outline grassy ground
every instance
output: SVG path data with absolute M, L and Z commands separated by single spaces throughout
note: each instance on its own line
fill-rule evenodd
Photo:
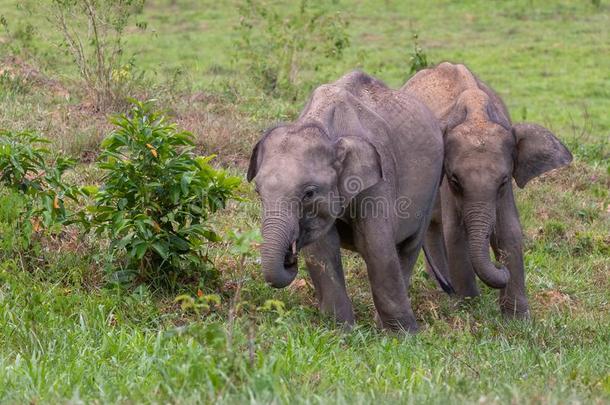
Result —
M 517 194 L 526 241 L 525 260 L 533 317 L 529 322 L 506 322 L 500 318 L 495 292 L 483 287 L 482 297 L 460 303 L 438 292 L 418 262 L 410 294 L 423 332 L 407 337 L 379 332 L 372 323 L 373 308 L 362 260 L 350 254 L 345 258 L 348 286 L 358 317 L 358 328 L 346 334 L 317 312 L 311 286 L 304 275 L 287 290 L 275 291 L 264 285 L 255 259 L 247 259 L 243 269 L 227 244 L 215 245 L 215 264 L 222 271 L 221 305 L 207 314 L 194 314 L 173 302 L 177 293 L 195 293 L 197 285 L 185 285 L 175 292 L 157 291 L 143 285 L 136 288 L 110 288 L 104 283 L 104 242 L 66 232 L 38 238 L 33 248 L 23 248 L 15 218 L 21 200 L 6 190 L 0 190 L 0 402 L 171 402 L 414 403 L 607 403 L 610 399 L 610 168 L 607 157 L 610 126 L 610 7 L 603 2 L 599 8 L 589 1 L 508 1 L 498 2 L 408 1 L 339 1 L 327 6 L 347 14 L 351 44 L 341 59 L 308 73 L 314 80 L 302 83 L 302 97 L 295 101 L 255 95 L 234 46 L 241 2 L 159 1 L 149 1 L 136 20 L 148 22 L 145 32 L 130 26 L 126 53 L 135 54 L 136 66 L 146 71 L 156 96 L 182 126 L 194 130 L 203 149 L 219 152 L 219 161 L 239 173 L 260 130 L 276 120 L 292 118 L 299 111 L 311 86 L 358 67 L 398 87 L 407 79 L 413 32 L 419 32 L 420 43 L 432 61 L 464 61 L 503 96 L 516 121 L 526 119 L 546 125 L 571 147 L 576 159 L 571 167 L 539 178 Z M 58 37 L 39 13 L 29 13 L 18 1 L 0 0 L 0 11 L 14 34 L 32 25 L 36 35 L 15 45 L 0 32 L 0 69 L 18 66 L 6 58 L 14 53 L 41 75 L 38 82 L 4 79 L 0 84 L 0 128 L 37 128 L 53 139 L 57 149 L 80 157 L 82 162 L 73 177 L 86 184 L 100 179 L 88 162 L 95 158 L 98 142 L 109 129 L 106 116 L 92 109 L 80 91 L 78 78 L 69 58 L 48 43 Z M 246 201 L 233 204 L 215 220 L 220 231 L 257 228 L 259 206 L 248 184 L 241 188 Z M 282 301 L 285 307 L 264 306 L 269 299 Z M 289 2 L 278 2 L 276 10 L 289 10 Z M 241 295 L 237 309 L 234 298 L 238 289 Z

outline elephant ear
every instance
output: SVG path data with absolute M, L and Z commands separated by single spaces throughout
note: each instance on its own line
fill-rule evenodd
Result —
M 336 143 L 336 167 L 338 174 L 338 186 L 339 192 L 346 205 L 359 193 L 373 186 L 383 179 L 383 175 L 381 163 L 381 157 L 377 150 L 371 143 L 364 139 L 352 136 L 340 138 Z
M 262 146 L 264 142 L 274 130 L 284 127 L 288 124 L 280 122 L 270 127 L 265 131 L 260 139 L 253 148 L 250 159 L 249 166 L 247 173 L 247 181 L 250 182 L 256 176 L 261 164 L 262 157 L 261 152 Z
M 454 128 L 463 123 L 466 118 L 468 111 L 464 105 L 458 101 L 453 106 L 449 111 L 444 117 L 440 119 L 441 124 L 441 128 L 444 134 L 446 134 Z
M 259 154 L 260 146 L 264 138 L 263 138 L 255 145 L 252 151 L 250 159 L 249 166 L 247 173 L 247 182 L 251 182 L 256 175 L 258 171 L 260 165 L 259 158 Z
M 466 119 L 468 111 L 461 99 L 459 99 L 446 114 L 440 119 L 441 129 L 445 135 L 454 128 L 459 125 L 463 123 Z
M 520 123 L 513 125 L 512 129 L 516 139 L 516 154 L 513 175 L 518 186 L 522 188 L 532 179 L 546 172 L 569 164 L 572 160 L 572 156 L 568 149 L 547 129 L 537 124 L 527 123 Z

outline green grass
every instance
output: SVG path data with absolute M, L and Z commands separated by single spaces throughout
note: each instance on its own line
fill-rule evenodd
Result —
M 179 291 L 154 291 L 149 287 L 111 288 L 105 282 L 104 242 L 76 234 L 73 229 L 36 236 L 32 248 L 23 247 L 17 216 L 20 198 L 0 190 L 0 403 L 112 402 L 336 403 L 606 403 L 610 401 L 610 175 L 608 148 L 610 133 L 610 7 L 604 1 L 599 8 L 589 1 L 385 1 L 332 2 L 328 7 L 348 13 L 351 44 L 342 60 L 307 74 L 314 79 L 303 83 L 303 91 L 358 67 L 398 87 L 406 80 L 414 31 L 430 61 L 463 61 L 502 95 L 517 122 L 525 119 L 546 125 L 568 144 L 575 155 L 574 165 L 534 181 L 517 194 L 525 238 L 525 262 L 533 319 L 527 322 L 506 322 L 500 316 L 495 292 L 482 286 L 482 297 L 460 303 L 438 292 L 418 261 L 410 294 L 422 331 L 414 337 L 381 333 L 373 324 L 373 308 L 364 265 L 356 255 L 346 254 L 344 262 L 349 292 L 354 302 L 359 326 L 346 333 L 315 309 L 315 299 L 308 281 L 278 292 L 264 285 L 255 259 L 248 259 L 244 269 L 225 243 L 213 246 L 215 264 L 221 272 L 220 306 L 205 314 L 194 314 L 173 301 L 180 292 L 196 294 L 198 283 L 183 285 Z M 306 100 L 287 101 L 258 95 L 234 50 L 239 1 L 215 2 L 150 0 L 135 21 L 147 21 L 147 31 L 129 28 L 126 54 L 135 54 L 136 67 L 146 71 L 155 94 L 182 125 L 195 131 L 203 148 L 218 153 L 220 162 L 242 175 L 249 150 L 261 129 L 277 120 L 294 118 Z M 19 1 L 0 0 L 0 11 L 15 32 L 31 23 L 37 32 L 26 49 L 7 46 L 6 36 L 0 31 L 0 59 L 13 52 L 70 90 L 68 99 L 45 86 L 7 78 L 0 79 L 0 128 L 37 128 L 51 137 L 58 149 L 81 157 L 84 163 L 70 176 L 79 183 L 98 183 L 100 175 L 88 162 L 96 155 L 97 143 L 109 128 L 105 116 L 89 110 L 70 59 L 44 39 L 58 39 L 41 14 L 26 12 Z M 260 208 L 249 185 L 242 186 L 246 201 L 234 203 L 214 220 L 222 235 L 235 228 L 258 228 Z M 230 315 L 237 284 L 243 285 L 236 320 Z M 270 299 L 283 301 L 286 311 L 265 309 Z M 277 9 L 290 10 L 289 2 L 278 2 Z

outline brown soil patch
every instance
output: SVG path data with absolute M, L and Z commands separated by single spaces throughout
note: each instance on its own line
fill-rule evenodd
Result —
M 441 318 L 440 307 L 442 297 L 445 293 L 435 289 L 427 289 L 425 290 L 419 291 L 415 297 L 413 297 L 413 304 L 416 309 L 414 309 L 419 319 L 430 318 L 437 320 Z
M 62 97 L 67 99 L 70 95 L 69 91 L 58 81 L 47 77 L 43 74 L 40 71 L 16 56 L 10 56 L 0 60 L 0 75 L 7 75 L 12 79 L 19 78 L 25 81 L 25 82 L 50 93 L 55 96 Z
M 561 310 L 569 309 L 570 310 L 574 309 L 578 305 L 575 299 L 566 294 L 556 290 L 550 290 L 550 289 L 541 292 L 535 295 L 535 301 L 543 307 L 546 308 L 555 308 Z
M 560 186 L 564 189 L 579 191 L 587 190 L 594 183 L 610 188 L 610 177 L 601 170 L 597 170 L 582 162 L 574 162 L 569 166 L 553 170 L 544 174 L 537 178 L 532 180 L 532 184 L 527 187 L 535 187 L 536 183 L 549 184 Z

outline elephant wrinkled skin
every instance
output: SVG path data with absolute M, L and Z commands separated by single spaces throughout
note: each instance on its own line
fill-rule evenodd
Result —
M 511 176 L 515 179 L 517 185 L 522 188 L 532 179 L 548 171 L 570 164 L 572 155 L 549 130 L 539 125 L 528 123 L 511 124 L 509 113 L 499 96 L 464 66 L 445 62 L 436 67 L 419 71 L 401 89 L 404 93 L 415 96 L 428 106 L 440 122 L 444 135 L 445 154 L 444 161 L 445 175 L 425 242 L 428 264 L 432 261 L 440 276 L 448 278 L 459 296 L 475 296 L 479 294 L 475 279 L 475 274 L 487 285 L 500 289 L 500 306 L 503 313 L 508 316 L 527 317 L 529 312 L 525 286 L 521 227 L 514 197 Z M 498 267 L 492 263 L 489 250 L 490 243 L 497 260 L 504 263 Z
M 414 97 L 389 88 L 381 82 L 363 72 L 352 72 L 333 83 L 317 87 L 296 122 L 271 128 L 254 147 L 247 176 L 249 181 L 254 180 L 263 205 L 261 259 L 264 278 L 274 287 L 281 288 L 291 284 L 297 273 L 297 253 L 301 248 L 318 297 L 320 309 L 335 316 L 337 320 L 351 325 L 354 321 L 352 305 L 346 291 L 340 255 L 340 246 L 359 252 L 365 260 L 377 314 L 384 328 L 415 331 L 417 326 L 407 293 L 411 272 L 423 242 L 442 174 L 443 140 L 438 122 L 428 108 Z

